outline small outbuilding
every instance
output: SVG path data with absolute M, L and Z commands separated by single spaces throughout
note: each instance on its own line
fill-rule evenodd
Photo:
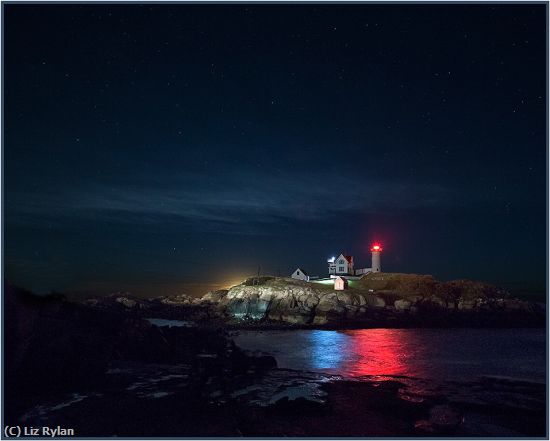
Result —
M 348 281 L 346 278 L 339 276 L 334 279 L 334 289 L 337 290 L 343 290 L 348 289 Z
M 300 268 L 298 268 L 292 273 L 291 278 L 299 280 L 308 281 L 309 281 L 309 277 L 306 272 L 302 269 Z

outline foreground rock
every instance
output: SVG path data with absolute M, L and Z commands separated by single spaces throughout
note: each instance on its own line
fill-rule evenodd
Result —
M 330 284 L 300 281 L 288 278 L 265 277 L 249 279 L 231 289 L 211 292 L 202 297 L 202 308 L 211 305 L 209 315 L 220 317 L 231 324 L 273 326 L 280 324 L 299 326 L 365 327 L 442 326 L 544 326 L 545 315 L 544 306 L 512 298 L 506 291 L 488 284 L 466 280 L 458 280 L 444 283 L 436 281 L 433 277 L 410 274 L 373 273 L 352 282 L 349 290 L 335 292 Z
M 18 425 L 23 414 L 34 404 L 51 396 L 77 391 L 87 391 L 106 388 L 112 381 L 112 369 L 121 364 L 131 365 L 134 370 L 150 370 L 147 366 L 171 366 L 170 375 L 185 375 L 190 381 L 186 393 L 191 397 L 205 389 L 205 384 L 231 383 L 239 375 L 250 376 L 275 366 L 275 359 L 266 356 L 254 357 L 246 355 L 220 330 L 197 327 L 157 327 L 137 315 L 125 313 L 120 309 L 140 311 L 149 308 L 149 303 L 125 296 L 115 296 L 109 299 L 114 304 L 109 307 L 97 305 L 93 307 L 67 301 L 63 296 L 40 297 L 6 284 L 4 291 L 5 306 L 5 407 L 7 424 Z

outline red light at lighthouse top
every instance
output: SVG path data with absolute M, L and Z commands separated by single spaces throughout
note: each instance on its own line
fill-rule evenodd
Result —
M 371 247 L 371 252 L 381 252 L 382 250 L 382 246 L 379 244 L 373 244 Z

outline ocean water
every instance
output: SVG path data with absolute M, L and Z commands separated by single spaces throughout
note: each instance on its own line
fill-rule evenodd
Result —
M 327 330 L 251 331 L 240 331 L 232 335 L 237 345 L 249 351 L 259 351 L 275 356 L 279 368 L 323 373 L 356 380 L 376 376 L 400 376 L 440 383 L 451 381 L 475 381 L 485 377 L 501 377 L 516 380 L 544 383 L 546 378 L 546 346 L 544 329 L 366 329 L 341 331 Z

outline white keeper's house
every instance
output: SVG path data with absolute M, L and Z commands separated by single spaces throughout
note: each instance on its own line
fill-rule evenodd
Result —
M 336 258 L 332 258 L 328 260 L 329 275 L 355 275 L 354 266 L 354 260 L 352 256 L 341 254 Z

